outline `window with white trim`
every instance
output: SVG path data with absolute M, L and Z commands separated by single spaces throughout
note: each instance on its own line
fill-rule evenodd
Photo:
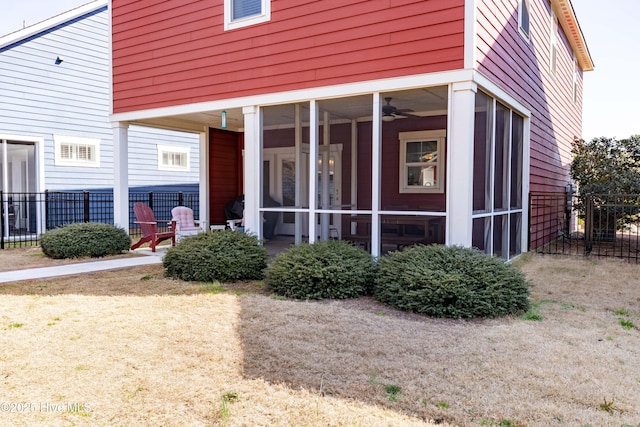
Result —
M 190 148 L 188 147 L 157 145 L 158 157 L 158 169 L 168 171 L 183 171 L 188 172 L 190 169 Z
M 224 30 L 230 30 L 269 21 L 271 17 L 271 0 L 224 0 Z
M 522 35 L 528 40 L 530 36 L 530 15 L 529 0 L 520 0 L 518 7 L 518 20 L 519 30 Z
M 435 131 L 426 131 L 404 132 L 399 133 L 400 147 L 400 180 L 399 193 L 444 193 L 444 148 L 446 131 L 442 130 Z
M 100 139 L 91 138 L 54 135 L 55 166 L 62 166 L 91 167 L 100 167 Z

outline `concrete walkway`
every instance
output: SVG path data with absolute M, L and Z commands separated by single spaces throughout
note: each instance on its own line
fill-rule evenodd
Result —
M 74 264 L 67 264 L 51 267 L 43 267 L 11 271 L 0 272 L 0 283 L 4 283 L 25 280 L 66 276 L 108 270 L 161 263 L 163 257 L 166 252 L 167 247 L 158 247 L 157 252 L 153 253 L 149 248 L 135 250 L 135 253 L 146 255 L 146 256 L 131 257 L 107 260 L 86 262 L 82 262 Z

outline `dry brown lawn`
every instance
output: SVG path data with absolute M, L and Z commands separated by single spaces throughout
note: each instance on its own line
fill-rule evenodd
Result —
M 166 279 L 159 265 L 56 279 L 0 284 L 0 425 L 183 426 L 431 426 L 435 425 L 488 426 L 638 426 L 640 422 L 640 266 L 617 262 L 532 256 L 519 262 L 531 280 L 535 314 L 542 315 L 542 320 L 526 320 L 521 317 L 469 321 L 434 319 L 395 311 L 368 298 L 343 301 L 288 301 L 272 297 L 258 283 L 233 285 L 195 284 Z M 0 251 L 2 266 L 9 255 Z

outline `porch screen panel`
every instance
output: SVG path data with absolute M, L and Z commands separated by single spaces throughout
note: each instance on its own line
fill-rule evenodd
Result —
M 513 209 L 518 209 L 522 208 L 522 196 L 523 160 L 523 129 L 524 125 L 522 117 L 514 113 L 512 115 L 511 158 L 511 170 L 510 207 Z
M 308 213 L 303 211 L 309 207 L 309 188 L 308 181 L 309 159 L 309 106 L 307 102 L 299 105 L 293 104 L 263 107 L 262 190 L 261 207 L 263 211 L 263 235 L 267 240 L 279 235 L 293 236 L 297 233 L 299 237 L 307 230 Z
M 522 251 L 521 243 L 522 239 L 522 213 L 513 213 L 510 217 L 510 236 L 509 251 L 510 257 L 520 254 Z
M 507 254 L 509 246 L 507 238 L 508 234 L 508 215 L 493 216 L 493 255 L 501 258 L 509 259 Z
M 478 91 L 476 95 L 475 108 L 474 162 L 473 165 L 473 209 L 474 213 L 487 212 L 491 210 L 491 169 L 493 121 L 493 100 L 482 92 Z
M 481 218 L 477 218 L 473 219 L 472 228 L 472 246 L 487 253 L 490 251 L 491 245 L 491 237 L 490 233 L 491 229 L 491 217 L 485 217 Z
M 510 110 L 502 104 L 497 103 L 496 108 L 496 117 L 494 169 L 495 173 L 494 180 L 494 210 L 499 211 L 507 209 L 508 205 L 509 152 L 510 130 Z

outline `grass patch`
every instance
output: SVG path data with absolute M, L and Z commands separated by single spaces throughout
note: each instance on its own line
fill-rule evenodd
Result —
M 531 321 L 542 321 L 543 317 L 541 313 L 541 302 L 531 302 L 529 309 L 520 317 L 524 320 Z
M 401 388 L 399 386 L 392 384 L 387 384 L 389 385 L 384 385 L 385 390 L 388 396 L 388 399 L 392 402 L 397 402 L 399 396 L 401 392 Z
M 616 409 L 614 405 L 615 404 L 615 400 L 613 397 L 609 402 L 605 397 L 603 401 L 603 402 L 599 404 L 599 408 L 604 411 L 610 414 L 614 414 L 613 413 Z
M 626 330 L 635 329 L 636 327 L 634 323 L 632 321 L 624 319 L 619 319 L 619 323 L 622 327 L 622 328 Z
M 230 412 L 229 403 L 236 402 L 239 398 L 239 394 L 236 392 L 227 392 L 222 395 L 221 401 L 220 418 L 224 420 L 230 416 Z

